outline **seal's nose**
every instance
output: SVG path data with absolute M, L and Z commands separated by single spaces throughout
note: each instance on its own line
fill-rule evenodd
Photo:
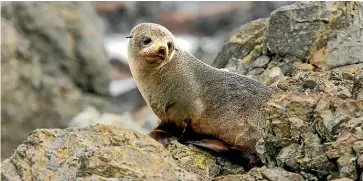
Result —
M 160 47 L 159 50 L 159 54 L 163 55 L 164 57 L 166 53 L 166 48 L 164 47 Z

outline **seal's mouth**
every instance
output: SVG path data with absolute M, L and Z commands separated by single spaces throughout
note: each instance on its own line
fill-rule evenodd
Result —
M 147 57 L 151 59 L 164 59 L 165 57 L 166 56 L 158 55 L 148 55 Z
M 144 56 L 146 57 L 145 58 L 150 61 L 155 60 L 165 60 L 166 56 L 165 55 L 157 54 L 148 54 Z

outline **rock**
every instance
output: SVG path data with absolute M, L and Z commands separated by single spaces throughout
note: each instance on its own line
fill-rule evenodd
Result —
M 246 36 L 251 38 L 246 43 L 243 38 L 239 41 L 236 35 L 231 36 L 230 42 L 226 43 L 215 60 L 214 66 L 218 68 L 226 68 L 230 71 L 249 76 L 271 86 L 275 93 L 270 100 L 264 105 L 263 110 L 268 122 L 264 139 L 257 142 L 256 149 L 264 165 L 270 168 L 277 167 L 300 173 L 306 180 L 320 180 L 342 178 L 346 177 L 357 181 L 361 175 L 361 140 L 363 136 L 362 122 L 363 116 L 363 103 L 362 99 L 363 81 L 362 59 L 363 39 L 362 26 L 363 4 L 355 2 L 298 2 L 292 5 L 282 7 L 271 13 L 271 17 L 267 19 L 264 26 L 256 26 L 260 21 L 247 24 L 241 28 Z M 244 176 L 232 176 L 236 179 L 245 179 Z M 256 38 L 255 33 L 259 33 L 262 37 Z M 252 43 L 256 43 L 252 49 Z
M 202 180 L 196 175 L 188 172 L 178 166 L 174 161 L 171 155 L 163 146 L 147 136 L 125 129 L 115 126 L 94 125 L 83 128 L 53 129 L 38 129 L 32 132 L 19 147 L 15 150 L 10 158 L 3 161 L 1 169 L 1 174 L 2 180 L 126 180 Z
M 301 71 L 296 73 L 291 76 L 293 77 L 288 77 L 284 80 L 277 83 L 278 88 L 284 91 L 301 92 L 308 92 L 306 93 L 314 92 L 318 92 L 325 93 L 329 95 L 335 95 L 343 99 L 350 98 L 355 99 L 355 95 L 359 92 L 360 88 L 358 88 L 359 84 L 357 78 L 356 78 L 359 72 L 354 72 L 352 73 L 348 70 L 335 69 L 325 73 L 319 72 Z
M 69 126 L 74 127 L 86 127 L 86 126 L 99 123 L 99 124 L 114 125 L 119 126 L 141 133 L 146 134 L 150 132 L 150 130 L 142 129 L 143 125 L 140 125 L 132 119 L 130 115 L 126 113 L 122 114 L 122 115 L 110 113 L 103 113 L 101 114 L 96 108 L 92 107 L 88 107 L 82 112 L 78 114 L 70 121 Z
M 278 67 L 274 67 L 271 69 L 265 74 L 262 82 L 265 84 L 269 84 L 268 85 L 273 83 L 274 82 L 275 82 L 283 76 L 283 74 L 280 68 Z
M 279 167 L 288 168 L 292 170 L 298 170 L 299 167 L 297 159 L 296 159 L 300 150 L 299 149 L 300 146 L 298 144 L 294 143 L 290 145 L 281 149 L 279 153 L 276 158 L 277 164 Z
M 342 178 L 340 179 L 335 179 L 330 181 L 353 181 L 353 179 L 347 178 Z
M 248 174 L 238 175 L 232 175 L 216 177 L 213 181 L 262 181 L 266 181 L 270 180 L 279 181 L 290 180 L 299 181 L 299 180 L 303 181 L 305 179 L 300 175 L 295 173 L 289 172 L 286 171 L 280 168 L 254 168 L 247 173 Z
M 229 68 L 234 72 L 252 77 L 269 85 L 277 81 L 266 81 L 266 78 L 279 67 L 283 75 L 288 76 L 302 69 L 311 71 L 326 70 L 352 65 L 363 63 L 363 51 L 363 30 L 360 22 L 363 22 L 363 3 L 359 2 L 350 2 L 346 3 L 338 2 L 298 2 L 291 5 L 281 7 L 270 14 L 272 16 L 264 21 L 258 20 L 249 23 L 241 27 L 240 31 L 231 37 L 228 43 L 225 44 L 212 65 L 218 68 Z M 257 67 L 264 68 L 264 72 L 259 71 L 255 74 L 250 70 Z M 342 96 L 349 96 L 349 93 L 345 89 Z M 263 62 L 260 61 L 263 56 Z M 243 33 L 244 36 L 238 35 Z M 265 67 L 267 61 L 268 65 Z
M 334 70 L 332 71 L 315 73 L 306 71 L 299 72 L 292 76 L 280 81 L 274 85 L 275 94 L 272 97 L 266 104 L 263 109 L 269 124 L 266 130 L 266 134 L 263 141 L 259 142 L 256 148 L 264 164 L 273 167 L 277 166 L 285 168 L 292 171 L 299 171 L 303 170 L 306 174 L 311 174 L 319 179 L 324 179 L 328 177 L 332 179 L 346 177 L 357 180 L 359 176 L 359 158 L 363 149 L 361 143 L 363 136 L 362 123 L 363 125 L 363 101 L 354 98 L 353 94 L 345 96 L 341 96 L 341 90 L 347 90 L 352 91 L 356 80 L 356 75 L 358 71 L 354 73 L 346 72 L 343 70 Z
M 88 127 L 50 130 L 44 129 L 35 131 L 14 151 L 13 155 L 2 163 L 2 178 L 7 179 L 40 180 L 44 177 L 53 175 L 54 180 L 64 175 L 69 180 L 149 180 L 301 180 L 329 180 L 340 179 L 363 180 L 363 75 L 361 59 L 356 59 L 361 52 L 355 49 L 361 49 L 361 29 L 356 30 L 362 15 L 362 2 L 299 2 L 293 5 L 283 7 L 273 12 L 270 19 L 260 19 L 242 26 L 239 32 L 231 36 L 229 43 L 225 44 L 215 61 L 214 65 L 225 70 L 249 76 L 270 85 L 274 92 L 270 100 L 263 105 L 262 109 L 267 121 L 263 138 L 256 144 L 256 150 L 265 167 L 253 168 L 246 173 L 241 166 L 233 164 L 221 155 L 189 145 L 185 145 L 173 141 L 164 148 L 147 136 L 112 126 L 98 125 Z M 51 97 L 62 95 L 60 100 L 52 100 L 42 103 L 54 110 L 50 103 L 57 102 L 56 110 L 75 111 L 79 110 L 61 101 L 67 100 L 79 107 L 93 107 L 75 117 L 74 121 L 82 124 L 84 121 L 116 123 L 121 119 L 121 115 L 111 114 L 102 115 L 99 107 L 105 106 L 99 97 L 84 93 L 82 86 L 77 86 L 72 76 L 64 76 L 61 84 L 42 67 L 42 57 L 31 59 L 32 55 L 27 51 L 35 40 L 26 39 L 21 43 L 4 50 L 8 59 L 3 63 L 8 67 L 14 67 L 15 72 L 5 68 L 7 72 L 7 80 L 1 80 L 11 85 L 4 91 L 17 94 L 36 107 L 35 100 L 42 98 L 16 91 L 19 85 L 23 85 L 31 94 L 35 88 L 40 89 L 42 94 Z M 5 33 L 14 26 L 17 31 L 16 38 L 8 38 L 4 43 L 15 44 L 16 39 L 22 40 L 24 32 L 17 29 L 18 25 L 8 15 L 11 8 L 6 5 L 3 19 L 8 22 L 3 26 L 9 26 Z M 5 95 L 6 107 L 1 110 L 6 119 L 22 120 L 21 114 L 16 114 L 14 107 L 24 106 L 17 98 L 19 104 L 12 104 Z M 71 55 L 70 46 L 63 46 L 67 40 L 51 41 L 61 49 L 64 55 Z M 42 88 L 46 85 L 52 85 L 52 95 Z M 55 75 L 64 75 L 56 69 Z M 71 92 L 63 96 L 63 90 Z M 77 97 L 93 100 L 88 102 Z M 13 135 L 10 128 L 6 134 Z M 343 39 L 343 34 L 352 37 Z M 55 25 L 61 29 L 65 25 Z M 22 113 L 29 109 L 21 108 Z M 59 85 L 63 86 L 61 90 L 57 89 Z M 55 33 L 52 29 L 48 34 Z
M 309 55 L 310 49 L 317 38 L 321 30 L 322 29 L 326 28 L 326 24 L 329 20 L 329 15 L 326 9 L 325 3 L 315 2 L 311 3 L 303 2 L 299 2 L 292 5 L 282 7 L 271 13 L 271 17 L 269 21 L 269 25 L 265 37 L 265 46 L 272 52 L 277 53 L 281 56 L 289 55 L 292 56 L 296 56 L 297 58 L 304 59 Z
M 257 58 L 253 63 L 253 67 L 257 67 L 261 68 L 265 66 L 269 63 L 270 59 L 270 57 L 266 56 L 261 56 Z
M 356 168 L 356 155 L 351 153 L 345 153 L 343 156 L 339 157 L 337 161 L 338 165 L 339 173 L 339 177 L 348 177 L 353 179 L 356 180 L 358 179 L 358 171 Z
M 1 36 L 2 39 L 1 44 L 3 49 L 2 54 L 1 53 L 3 59 L 7 59 L 13 57 L 16 52 L 17 46 L 19 42 L 19 38 L 17 34 L 16 30 L 13 24 L 2 17 L 2 21 L 1 28 L 2 31 Z
M 300 59 L 304 59 L 317 66 L 320 66 L 326 69 L 330 69 L 349 64 L 362 63 L 362 58 L 363 54 L 359 50 L 363 48 L 363 33 L 360 22 L 363 18 L 362 14 L 363 8 L 362 3 L 336 3 L 316 2 L 312 3 L 308 2 L 301 2 L 291 5 L 282 7 L 272 13 L 269 23 L 269 27 L 266 34 L 266 45 L 270 51 L 278 54 L 281 56 L 289 55 L 298 57 Z
M 359 71 L 359 72 L 356 73 L 355 77 L 355 81 L 354 86 L 352 92 L 353 92 L 353 96 L 357 99 L 359 100 L 363 100 L 363 69 L 362 67 Z M 362 66 L 363 68 L 363 63 Z
M 168 149 L 173 157 L 181 167 L 192 173 L 194 173 L 204 178 L 213 178 L 217 176 L 224 175 L 237 174 L 241 174 L 245 173 L 245 172 L 242 166 L 232 164 L 232 163 L 224 158 L 203 150 L 197 148 L 191 145 L 186 146 L 176 141 L 172 141 L 166 148 Z
M 10 156 L 11 150 L 16 148 L 33 129 L 40 128 L 63 128 L 67 126 L 69 120 L 88 106 L 92 106 L 103 112 L 120 113 L 117 107 L 109 103 L 107 96 L 109 80 L 108 75 L 108 65 L 103 45 L 103 32 L 100 20 L 90 3 L 84 2 L 6 2 L 1 5 L 2 31 L 1 67 L 2 77 L 1 81 L 2 87 L 2 105 L 1 109 L 2 127 L 1 135 L 2 139 L 2 158 Z
M 18 24 L 18 28 L 32 34 L 38 33 L 40 35 L 34 37 L 25 35 L 22 35 L 30 40 L 35 40 L 41 37 L 46 40 L 43 44 L 48 43 L 46 47 L 39 45 L 38 50 L 40 54 L 42 53 L 48 57 L 48 60 L 40 60 L 46 63 L 58 61 L 61 66 L 69 72 L 73 81 L 85 91 L 89 92 L 93 92 L 104 95 L 108 95 L 108 86 L 109 82 L 108 73 L 101 73 L 108 70 L 108 66 L 104 50 L 103 37 L 103 31 L 100 19 L 90 3 L 64 3 L 50 2 L 46 3 L 42 2 L 29 2 L 25 3 L 11 3 L 13 11 L 18 11 L 14 23 Z M 62 58 L 63 62 L 58 59 Z
M 255 46 L 261 44 L 262 37 L 264 33 L 267 28 L 266 23 L 266 19 L 257 19 L 259 20 L 252 21 L 242 26 L 238 32 L 230 37 L 230 42 L 224 45 L 221 50 L 218 54 L 213 63 L 213 66 L 220 68 L 224 68 L 229 64 L 233 63 L 232 58 L 240 59 L 246 56 L 253 50 Z
M 294 62 L 293 67 L 294 69 L 303 70 L 312 70 L 314 69 L 313 65 L 306 63 L 302 63 L 298 61 L 296 62 Z

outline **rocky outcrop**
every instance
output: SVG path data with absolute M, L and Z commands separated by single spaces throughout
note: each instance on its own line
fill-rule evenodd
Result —
M 303 69 L 312 70 L 329 70 L 347 65 L 358 64 L 363 63 L 363 31 L 362 27 L 363 15 L 363 4 L 359 2 L 299 2 L 292 5 L 282 7 L 274 11 L 269 19 L 262 19 L 254 21 L 242 26 L 240 30 L 230 38 L 230 42 L 226 43 L 214 61 L 213 65 L 218 68 L 225 68 L 231 71 L 246 75 L 259 80 L 267 84 L 271 84 L 285 76 L 291 75 L 294 71 Z
M 169 152 L 160 144 L 148 136 L 130 131 L 116 126 L 95 125 L 82 128 L 54 129 L 40 129 L 33 131 L 15 151 L 11 157 L 3 162 L 1 166 L 1 180 L 7 180 L 11 181 L 20 180 L 28 181 L 35 180 L 161 180 L 201 180 L 197 175 L 186 171 L 178 166 Z
M 1 9 L 1 65 L 1 75 L 2 93 L 1 100 L 2 148 L 1 155 L 6 158 L 10 156 L 11 150 L 16 148 L 27 135 L 36 128 L 64 127 L 71 118 L 88 106 L 95 106 L 99 111 L 118 112 L 117 108 L 109 103 L 104 96 L 108 96 L 108 65 L 105 55 L 103 41 L 103 32 L 100 20 L 90 3 L 78 2 L 1 2 Z
M 279 168 L 255 168 L 246 174 L 243 167 L 233 164 L 225 158 L 204 150 L 199 149 L 191 145 L 183 145 L 175 141 L 173 141 L 165 147 L 160 144 L 148 136 L 116 126 L 98 124 L 80 128 L 54 129 L 38 129 L 32 132 L 18 148 L 13 153 L 11 157 L 2 162 L 1 175 L 2 180 L 106 180 L 208 180 L 233 180 L 240 177 L 254 179 L 265 177 L 275 180 L 276 179 L 288 178 L 301 180 L 302 176 L 298 174 L 289 172 Z
M 264 112 L 269 124 L 266 129 L 266 134 L 263 141 L 257 143 L 257 149 L 265 165 L 271 167 L 281 167 L 296 172 L 300 173 L 308 179 L 325 179 L 342 178 L 347 177 L 356 180 L 360 177 L 362 168 L 359 160 L 362 155 L 363 125 L 363 100 L 355 95 L 362 90 L 356 87 L 360 81 L 363 71 L 350 72 L 347 70 L 336 70 L 328 72 L 300 72 L 293 76 L 280 81 L 274 85 L 276 92 L 272 98 L 264 107 Z
M 247 172 L 241 166 L 234 164 L 221 155 L 189 145 L 184 145 L 174 141 L 164 147 L 148 137 L 125 129 L 112 126 L 95 125 L 82 128 L 54 129 L 43 129 L 34 131 L 13 153 L 11 157 L 2 163 L 2 179 L 13 180 L 41 180 L 46 178 L 56 180 L 63 176 L 71 180 L 223 180 L 338 180 L 363 180 L 363 68 L 361 56 L 356 59 L 358 54 L 363 51 L 361 37 L 362 28 L 355 30 L 362 18 L 362 3 L 353 2 L 341 3 L 299 2 L 293 5 L 280 8 L 273 13 L 269 19 L 261 19 L 242 26 L 239 32 L 231 36 L 230 42 L 225 45 L 214 63 L 219 67 L 258 79 L 269 85 L 274 91 L 272 98 L 262 107 L 267 121 L 264 137 L 255 145 L 264 166 L 260 168 L 256 167 Z M 355 41 L 342 38 L 345 32 L 351 37 L 356 37 Z M 95 120 L 103 118 L 97 113 Z M 349 47 L 360 51 L 350 52 Z
M 239 31 L 230 37 L 230 41 L 226 43 L 215 60 L 214 66 L 251 77 L 271 86 L 275 90 L 275 94 L 269 102 L 265 105 L 264 110 L 268 123 L 265 137 L 256 146 L 265 165 L 270 168 L 279 167 L 298 173 L 308 180 L 319 180 L 343 178 L 358 180 L 362 180 L 362 166 L 363 114 L 362 83 L 363 69 L 363 31 L 362 27 L 363 17 L 363 4 L 359 2 L 298 2 L 292 5 L 282 7 L 273 12 L 270 18 L 257 20 L 242 26 Z

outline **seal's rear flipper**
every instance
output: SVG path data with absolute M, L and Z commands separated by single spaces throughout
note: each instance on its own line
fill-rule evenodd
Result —
M 198 146 L 213 150 L 217 152 L 224 152 L 229 150 L 229 145 L 228 145 L 224 142 L 219 140 L 213 139 L 201 139 L 203 140 L 191 141 L 185 141 L 185 143 L 187 143 Z

